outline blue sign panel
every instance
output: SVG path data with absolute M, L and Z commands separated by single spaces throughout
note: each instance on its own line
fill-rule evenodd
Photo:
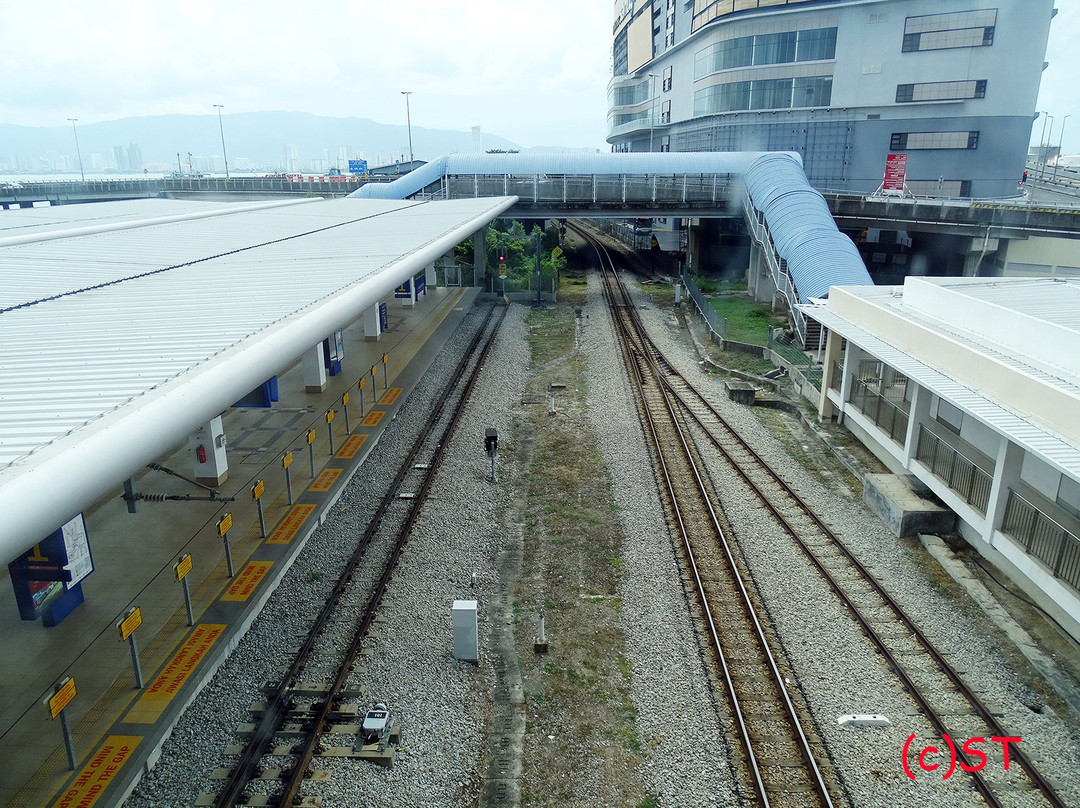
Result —
M 366 160 L 349 160 L 349 174 L 366 174 L 368 169 L 368 164 Z

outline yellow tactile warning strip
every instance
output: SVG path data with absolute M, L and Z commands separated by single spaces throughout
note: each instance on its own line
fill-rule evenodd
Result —
M 239 573 L 221 598 L 222 601 L 239 602 L 246 601 L 267 574 L 273 565 L 274 561 L 261 560 L 248 563 Z
M 367 438 L 367 435 L 352 435 L 347 439 L 345 443 L 335 456 L 337 459 L 353 459 L 363 445 Z
M 373 410 L 366 415 L 362 422 L 363 426 L 373 427 L 379 424 L 385 414 L 385 411 L 377 410 Z
M 90 759 L 71 784 L 54 804 L 54 808 L 89 808 L 95 804 L 104 791 L 126 762 L 135 748 L 143 740 L 143 736 L 110 735 Z
M 296 536 L 305 521 L 316 508 L 315 504 L 298 504 L 293 506 L 289 512 L 265 542 L 269 544 L 287 544 Z
M 124 723 L 151 723 L 155 722 L 194 671 L 198 664 L 206 655 L 227 626 L 223 624 L 198 624 L 181 647 L 161 672 L 149 685 L 143 694 L 123 719 Z
M 326 469 L 317 477 L 309 487 L 309 490 L 313 492 L 328 492 L 334 483 L 343 471 L 343 469 Z
M 397 387 L 388 389 L 380 399 L 379 404 L 386 406 L 393 404 L 403 392 L 403 388 L 398 388 Z

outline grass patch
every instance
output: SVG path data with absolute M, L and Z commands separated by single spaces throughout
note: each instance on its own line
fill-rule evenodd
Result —
M 650 797 L 636 773 L 642 746 L 630 697 L 631 664 L 624 658 L 625 638 L 618 620 L 621 606 L 618 596 L 623 565 L 622 542 L 608 473 L 588 422 L 584 396 L 586 363 L 575 347 L 577 321 L 572 303 L 531 311 L 528 320 L 532 375 L 525 399 L 545 400 L 554 381 L 567 385 L 558 395 L 559 416 L 550 416 L 546 404 L 527 407 L 523 427 L 531 436 L 529 457 L 519 457 L 524 497 L 524 552 L 522 572 L 512 597 L 523 626 L 529 626 L 543 610 L 549 647 L 547 655 L 535 655 L 529 630 L 517 631 L 523 688 L 529 694 L 521 787 L 529 805 L 549 806 L 613 804 L 634 806 Z
M 708 301 L 718 315 L 727 320 L 727 338 L 734 341 L 763 346 L 768 344 L 769 328 L 786 324 L 786 318 L 774 313 L 768 304 L 759 303 L 744 295 L 735 294 L 712 298 Z

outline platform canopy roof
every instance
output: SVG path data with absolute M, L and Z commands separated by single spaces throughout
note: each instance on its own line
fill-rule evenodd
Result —
M 0 211 L 0 514 L 0 561 L 9 561 L 292 362 L 514 204 L 515 197 L 438 202 L 338 199 L 232 205 L 151 200 L 78 206 L 80 211 Z

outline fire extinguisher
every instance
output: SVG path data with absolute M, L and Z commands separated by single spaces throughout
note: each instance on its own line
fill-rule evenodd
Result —
M 196 448 L 196 458 L 199 463 L 206 463 L 207 457 L 205 446 L 200 444 Z

